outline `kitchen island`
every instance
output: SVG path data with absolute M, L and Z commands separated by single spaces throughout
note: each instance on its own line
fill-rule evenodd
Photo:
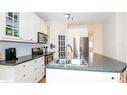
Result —
M 56 62 L 55 60 L 50 63 L 46 65 L 46 82 L 111 82 L 109 83 L 113 82 L 118 83 L 121 81 L 122 77 L 122 73 L 126 68 L 127 65 L 124 63 L 113 59 L 96 53 L 92 54 L 85 54 L 83 57 L 86 61 L 88 64 L 88 66 L 72 65 L 67 65 L 65 68 L 64 64 L 56 64 Z

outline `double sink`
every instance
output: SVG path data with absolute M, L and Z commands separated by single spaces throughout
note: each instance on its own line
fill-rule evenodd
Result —
M 59 59 L 55 60 L 54 66 L 55 65 L 62 67 L 70 67 L 77 66 L 84 67 L 88 67 L 88 66 L 87 62 L 83 59 L 67 59 L 69 60 L 63 59 Z

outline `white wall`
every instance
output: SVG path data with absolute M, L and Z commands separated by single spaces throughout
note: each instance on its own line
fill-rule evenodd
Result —
M 66 37 L 67 28 L 67 24 L 65 22 L 51 21 L 52 22 L 47 22 L 50 28 L 49 31 L 51 31 L 47 34 L 49 34 L 49 42 L 54 44 L 55 46 L 55 48 L 53 49 L 49 49 L 49 51 L 54 52 L 55 52 L 54 57 L 54 58 L 58 58 L 58 35 L 61 34 L 65 34 Z
M 106 19 L 100 24 L 98 24 L 90 25 L 89 28 L 90 31 L 93 31 L 94 35 L 94 52 L 101 54 L 123 62 L 127 62 L 127 26 L 126 28 L 127 24 L 127 13 L 113 13 L 115 14 L 110 17 Z
M 123 62 L 127 62 L 127 43 L 126 45 L 127 39 L 127 26 L 126 28 L 127 24 L 127 13 L 115 13 L 112 17 L 108 19 L 103 22 L 103 34 L 104 50 L 104 55 L 108 56 Z
M 117 38 L 117 48 L 118 46 L 117 53 L 117 57 L 119 60 L 127 63 L 127 13 L 126 12 L 124 13 L 116 13 L 116 24 Z
M 117 59 L 117 48 L 118 50 L 117 45 L 117 39 L 118 41 L 117 37 L 116 24 L 116 18 L 114 14 L 113 16 L 107 19 L 103 22 L 103 54 L 112 58 Z
M 102 24 L 92 24 L 94 25 L 89 25 L 88 27 L 88 31 L 91 32 L 93 32 L 93 52 L 101 54 L 103 54 L 103 31 L 102 33 L 103 29 Z
M 15 47 L 16 49 L 16 51 L 17 57 L 21 56 L 28 55 L 32 54 L 31 49 L 35 47 L 42 47 L 45 45 L 39 44 L 31 44 L 23 43 L 19 43 L 5 42 L 0 42 L 0 54 L 1 52 L 4 60 L 5 58 L 5 49 L 10 48 L 11 48 Z

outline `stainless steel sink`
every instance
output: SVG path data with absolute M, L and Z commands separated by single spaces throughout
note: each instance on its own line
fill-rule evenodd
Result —
M 67 61 L 64 59 L 59 59 L 55 61 L 55 63 L 60 64 L 65 64 L 66 61 L 66 64 L 71 64 L 71 60 L 67 60 Z
M 64 59 L 59 59 L 55 61 L 56 64 L 62 66 L 64 66 L 65 65 L 65 61 L 66 63 L 67 66 L 77 66 L 84 67 L 88 67 L 88 65 L 84 59 L 71 59 L 66 61 L 66 60 Z

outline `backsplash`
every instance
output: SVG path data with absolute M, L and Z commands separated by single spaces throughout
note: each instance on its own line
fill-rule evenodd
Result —
M 5 59 L 5 49 L 10 48 L 14 48 L 15 46 L 16 50 L 16 53 L 17 57 L 21 56 L 28 55 L 32 54 L 31 49 L 35 47 L 42 47 L 46 45 L 42 44 L 33 44 L 23 43 L 19 43 L 5 42 L 0 42 L 0 52 L 2 56 L 2 59 Z

